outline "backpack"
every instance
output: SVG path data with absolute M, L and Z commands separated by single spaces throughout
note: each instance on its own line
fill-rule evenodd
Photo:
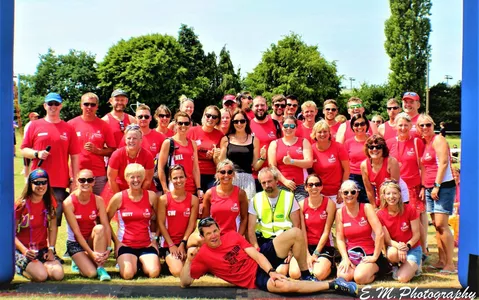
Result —
M 174 147 L 175 147 L 173 138 L 168 138 L 166 139 L 170 140 L 170 144 L 167 161 L 164 167 L 164 173 L 166 178 L 166 182 L 168 186 L 168 177 L 169 169 L 171 165 L 173 157 Z M 158 158 L 159 154 L 158 153 L 155 157 L 153 181 L 158 192 L 164 191 L 163 190 L 159 177 L 158 172 Z

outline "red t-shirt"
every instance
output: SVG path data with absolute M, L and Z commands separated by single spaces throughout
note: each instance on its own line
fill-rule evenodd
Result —
M 92 171 L 95 176 L 106 176 L 106 171 L 104 159 L 104 156 L 94 154 L 88 151 L 83 148 L 86 143 L 89 142 L 93 143 L 98 148 L 103 149 L 105 144 L 111 148 L 116 148 L 117 145 L 110 127 L 106 122 L 97 117 L 92 121 L 84 121 L 81 116 L 79 116 L 67 122 L 75 129 L 78 139 L 79 147 L 81 150 L 79 158 L 79 170 L 88 169 Z
M 397 136 L 397 130 L 390 125 L 388 121 L 384 123 L 384 135 L 383 137 L 386 141 Z
M 350 173 L 353 174 L 361 174 L 360 166 L 361 164 L 367 157 L 364 151 L 364 146 L 366 141 L 358 142 L 354 137 L 349 139 L 344 143 L 344 147 L 347 151 L 350 163 Z
M 210 210 L 210 215 L 216 220 L 218 224 L 222 234 L 223 234 L 229 231 L 233 231 L 237 232 L 239 228 L 240 220 L 240 211 L 239 194 L 240 188 L 235 185 L 233 191 L 229 197 L 223 197 L 219 196 L 216 190 L 217 187 L 211 187 Z
M 251 289 L 255 288 L 256 272 L 259 265 L 243 250 L 252 247 L 241 235 L 234 231 L 230 231 L 221 236 L 221 245 L 216 248 L 210 248 L 205 244 L 202 245 L 192 262 L 190 272 L 191 277 L 197 279 L 208 272 L 230 283 L 243 288 Z
M 260 144 L 259 149 L 266 145 L 266 162 L 267 160 L 267 152 L 269 145 L 272 141 L 277 139 L 276 132 L 276 127 L 272 119 L 268 115 L 267 122 L 263 123 L 259 123 L 252 119 L 250 123 L 250 127 L 253 134 L 259 141 Z M 264 163 L 262 167 L 267 167 L 268 163 Z M 257 178 L 257 172 L 254 172 L 254 177 Z
M 421 184 L 421 179 L 419 167 L 417 158 L 422 156 L 424 151 L 424 145 L 421 139 L 415 137 L 411 137 L 405 141 L 398 141 L 397 137 L 387 140 L 387 144 L 389 151 L 390 156 L 397 159 L 400 167 L 400 176 L 404 181 L 409 188 L 417 186 Z M 416 149 L 415 142 L 417 146 L 417 151 L 420 153 L 416 153 Z
M 118 170 L 118 175 L 116 181 L 119 186 L 120 190 L 128 189 L 128 185 L 124 177 L 125 168 L 128 164 L 135 163 L 141 164 L 146 170 L 154 170 L 154 159 L 150 152 L 142 147 L 139 151 L 136 158 L 130 158 L 126 151 L 126 147 L 122 147 L 114 151 L 111 156 L 109 162 L 109 167 L 113 169 Z
M 290 146 L 285 145 L 282 139 L 277 139 L 276 141 L 277 145 L 276 150 L 276 162 L 278 170 L 281 172 L 286 179 L 292 180 L 298 185 L 303 185 L 306 177 L 308 176 L 306 169 L 302 168 L 292 165 L 287 165 L 283 163 L 283 158 L 289 153 L 290 157 L 295 160 L 304 160 L 303 151 L 303 138 L 298 138 L 296 142 Z
M 166 137 L 162 134 L 154 130 L 150 130 L 150 132 L 142 137 L 142 142 L 141 147 L 151 153 L 153 157 L 156 157 L 159 152 L 160 152 L 162 144 Z M 125 146 L 126 145 L 124 137 L 123 137 L 120 143 L 119 148 Z
M 22 208 L 18 207 L 15 207 L 15 214 L 16 224 L 20 223 L 20 231 L 16 233 L 16 236 L 25 247 L 29 248 L 31 243 L 35 243 L 38 250 L 48 247 L 47 239 L 48 229 L 48 223 L 46 207 L 43 201 L 34 204 L 30 199 L 26 199 Z M 53 206 L 56 207 L 55 201 Z
M 308 140 L 311 144 L 315 143 L 315 140 L 312 139 L 311 136 L 313 128 L 314 127 L 309 128 L 305 127 L 303 122 L 300 128 L 301 128 L 301 137 Z
M 330 146 L 327 150 L 323 151 L 318 150 L 315 143 L 312 145 L 313 153 L 313 169 L 316 174 L 319 175 L 323 183 L 323 187 L 322 194 L 329 196 L 337 195 L 341 185 L 344 171 L 342 166 L 341 161 L 348 161 L 349 159 L 348 154 L 342 145 L 332 140 Z
M 187 192 L 184 200 L 180 202 L 175 201 L 172 197 L 171 193 L 167 193 L 166 221 L 166 225 L 169 234 L 174 244 L 179 244 L 183 238 L 185 233 L 188 226 L 189 221 L 191 213 L 191 206 L 192 194 Z M 163 239 L 161 245 L 163 247 L 168 247 Z
M 419 212 L 412 206 L 408 205 L 404 205 L 404 210 L 402 215 L 391 216 L 388 212 L 387 208 L 382 209 L 377 212 L 378 217 L 382 225 L 386 227 L 392 240 L 399 242 L 407 243 L 411 239 L 413 235 L 412 230 L 411 221 L 419 218 Z M 414 248 L 420 246 L 420 239 L 411 247 Z
M 324 197 L 320 206 L 315 209 L 309 206 L 309 197 L 304 199 L 303 206 L 303 212 L 305 221 L 305 225 L 307 236 L 307 241 L 308 245 L 317 245 L 324 231 L 328 216 L 327 208 L 330 200 L 326 197 Z M 331 241 L 331 232 L 328 240 L 325 245 L 332 246 Z
M 193 141 L 195 141 L 197 146 L 198 158 L 199 167 L 201 171 L 201 174 L 214 175 L 216 172 L 216 166 L 214 162 L 212 157 L 207 157 L 207 152 L 213 149 L 213 144 L 219 149 L 222 137 L 224 136 L 222 132 L 216 129 L 211 132 L 205 132 L 201 126 L 197 126 L 192 128 L 188 132 L 187 137 Z
M 135 248 L 146 248 L 151 244 L 150 233 L 150 220 L 154 211 L 149 200 L 149 194 L 147 190 L 143 190 L 143 196 L 139 202 L 134 202 L 129 198 L 127 189 L 122 192 L 122 202 L 120 207 L 118 210 L 118 228 L 117 237 L 121 243 L 128 247 Z
M 196 185 L 194 181 L 193 173 L 194 159 L 196 154 L 192 144 L 194 142 L 189 139 L 187 141 L 187 146 L 181 146 L 178 142 L 174 142 L 175 145 L 173 154 L 172 165 L 179 164 L 183 166 L 186 174 L 186 179 L 185 190 L 195 195 L 196 191 Z
M 417 126 L 416 126 L 418 118 L 419 118 L 419 114 L 418 113 L 415 117 L 411 118 L 411 124 L 412 126 L 410 132 L 411 136 L 415 136 L 421 138 L 421 136 L 417 130 Z
M 331 126 L 330 127 L 330 131 L 331 139 L 335 141 L 336 139 L 336 135 L 339 128 L 342 123 L 338 122 L 335 125 Z
M 251 110 L 250 110 L 246 112 L 246 116 L 247 116 L 249 120 L 251 120 L 255 118 L 255 115 L 253 111 Z
M 129 115 L 125 113 L 124 114 L 123 121 L 122 119 L 123 124 L 120 124 L 120 121 L 115 118 L 110 113 L 107 114 L 108 119 L 107 123 L 110 127 L 114 136 L 116 145 L 119 145 L 124 135 L 124 131 L 125 129 L 130 123 Z
M 372 233 L 372 229 L 369 223 L 364 210 L 364 204 L 359 202 L 359 211 L 356 217 L 352 217 L 348 215 L 344 206 L 341 209 L 343 228 L 343 232 L 346 243 L 347 251 L 355 247 L 362 247 L 366 254 L 373 254 L 375 249 L 375 243 L 373 239 Z
M 81 233 L 84 238 L 88 241 L 91 236 L 92 231 L 96 224 L 96 220 L 98 216 L 98 209 L 96 205 L 95 195 L 92 193 L 89 201 L 85 204 L 80 203 L 77 198 L 73 193 L 71 196 L 74 214 Z M 67 230 L 68 240 L 73 241 L 77 241 L 72 230 L 67 222 Z
M 43 119 L 32 121 L 21 145 L 21 149 L 26 148 L 31 148 L 37 151 L 45 150 L 48 145 L 51 145 L 50 156 L 42 163 L 41 168 L 48 173 L 51 187 L 66 188 L 69 186 L 69 155 L 75 155 L 79 154 L 81 150 L 78 141 L 74 128 L 64 121 L 57 123 L 51 123 Z M 39 159 L 32 159 L 32 171 L 38 168 Z

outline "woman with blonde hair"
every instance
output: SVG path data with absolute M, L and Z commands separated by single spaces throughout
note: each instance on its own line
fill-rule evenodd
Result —
M 195 106 L 194 101 L 194 100 L 182 94 L 179 98 L 179 111 L 181 112 L 185 112 L 190 118 L 192 123 L 191 127 L 199 125 L 193 121 L 192 120 L 193 115 Z M 168 128 L 173 130 L 175 127 L 175 122 L 173 121 L 169 124 Z
M 225 135 L 226 135 L 229 129 L 231 122 L 231 114 L 229 111 L 229 110 L 222 108 L 221 110 L 220 108 L 221 115 L 221 119 L 218 125 L 215 126 L 215 128 L 219 130 Z

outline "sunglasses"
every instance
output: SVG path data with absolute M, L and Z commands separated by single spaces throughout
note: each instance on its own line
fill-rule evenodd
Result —
M 337 111 L 337 108 L 325 108 L 326 111 L 330 111 L 334 112 Z
M 170 118 L 170 114 L 158 114 L 158 117 L 161 118 Z
M 235 105 L 235 102 L 231 101 L 229 101 L 225 103 L 224 102 L 223 106 L 228 107 Z
M 32 181 L 31 183 L 36 186 L 45 185 L 47 185 L 48 181 L 46 180 L 42 180 L 44 181 Z
M 246 119 L 238 119 L 240 120 L 236 119 L 238 120 L 233 120 L 232 123 L 235 124 L 244 124 L 246 123 Z
M 78 182 L 83 184 L 84 183 L 92 183 L 96 180 L 93 178 L 78 178 Z
M 384 147 L 384 145 L 380 144 L 376 145 L 369 145 L 366 147 L 370 150 L 376 149 L 378 150 L 382 150 Z
M 224 175 L 226 174 L 231 175 L 233 174 L 233 170 L 222 170 L 218 171 L 220 174 Z
M 190 121 L 185 121 L 187 122 L 177 122 L 175 123 L 179 126 L 190 126 L 191 121 L 190 123 Z
M 397 106 L 393 106 L 395 107 L 387 107 L 387 110 L 396 110 L 400 108 Z
M 364 106 L 361 104 L 352 104 L 354 105 L 350 105 L 349 108 L 350 109 L 362 108 Z
M 84 105 L 83 106 L 87 107 L 91 107 L 93 108 L 97 106 L 97 103 L 94 103 L 86 102 L 82 104 Z
M 320 182 L 316 182 L 314 183 L 308 183 L 308 187 L 312 188 L 313 187 L 318 187 L 322 186 L 322 183 Z
M 356 127 L 359 127 L 366 126 L 366 122 L 362 121 L 364 122 L 353 123 L 355 124 L 352 126 Z
M 291 107 L 291 106 L 295 108 L 299 106 L 297 105 L 299 104 L 287 103 L 287 106 Z
M 356 195 L 357 191 L 355 190 L 348 191 L 346 190 L 347 191 L 342 191 L 343 195 L 347 196 L 347 195 L 351 194 L 352 195 Z
M 143 119 L 147 120 L 150 119 L 150 115 L 140 115 L 136 116 L 138 120 L 139 118 L 140 120 Z
M 220 116 L 216 115 L 209 114 L 208 113 L 206 114 L 205 115 L 206 118 L 210 118 L 214 120 L 218 119 L 219 117 Z
M 119 121 L 120 130 L 123 132 L 125 129 L 124 121 Z
M 414 92 L 407 92 L 402 96 L 414 96 L 412 97 L 418 96 L 418 94 Z
M 432 125 L 432 123 L 425 123 L 427 124 L 422 124 L 418 125 L 422 128 L 426 128 L 424 127 L 430 128 Z
M 274 104 L 275 109 L 276 108 L 280 108 L 280 107 L 284 109 L 285 107 L 286 109 L 286 104 Z
M 283 127 L 286 129 L 290 128 L 291 129 L 295 129 L 296 127 L 296 125 L 294 124 L 283 124 Z
M 59 106 L 61 103 L 57 101 L 50 101 L 46 103 L 48 104 L 46 105 L 51 106 Z

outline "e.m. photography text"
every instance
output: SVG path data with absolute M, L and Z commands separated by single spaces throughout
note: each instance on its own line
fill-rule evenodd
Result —
M 370 284 L 362 288 L 359 294 L 361 300 L 376 299 L 398 299 L 402 300 L 409 299 L 423 299 L 428 300 L 452 299 L 456 300 L 461 299 L 476 299 L 476 292 L 470 291 L 468 286 L 464 289 L 449 289 L 421 288 L 405 286 L 399 288 L 389 287 L 372 287 Z

